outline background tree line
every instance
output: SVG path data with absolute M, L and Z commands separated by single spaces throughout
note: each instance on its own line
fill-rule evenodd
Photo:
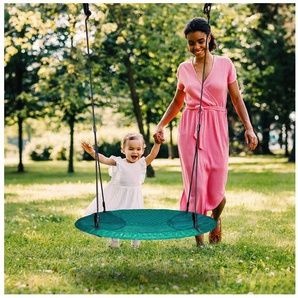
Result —
M 150 126 L 157 123 L 174 95 L 176 84 L 176 71 L 179 63 L 190 58 L 183 33 L 184 26 L 188 20 L 196 16 L 204 17 L 202 10 L 203 4 L 160 4 L 139 4 L 91 4 L 89 8 L 92 14 L 88 22 L 93 91 L 96 107 L 111 107 L 114 112 L 123 114 L 123 118 L 136 122 L 139 130 L 145 137 L 148 151 L 150 148 Z M 68 164 L 68 172 L 73 172 L 74 141 L 75 125 L 90 116 L 91 108 L 88 63 L 87 65 L 85 18 L 82 4 L 45 4 L 31 3 L 17 4 L 5 3 L 5 46 L 4 50 L 5 66 L 5 125 L 18 125 L 19 153 L 18 171 L 23 173 L 24 167 L 22 159 L 23 145 L 23 125 L 28 118 L 42 118 L 47 115 L 54 122 L 63 122 L 68 126 L 70 134 Z M 235 63 L 243 96 L 260 140 L 260 145 L 256 154 L 270 154 L 269 145 L 270 133 L 273 129 L 280 132 L 279 143 L 285 147 L 285 153 L 291 161 L 295 160 L 295 144 L 290 155 L 287 135 L 295 128 L 295 35 L 295 4 L 275 3 L 270 4 L 212 4 L 210 24 L 217 41 L 218 47 L 215 54 L 226 55 Z M 231 151 L 239 152 L 244 149 L 239 145 L 243 142 L 243 128 L 229 103 L 229 118 Z M 173 120 L 169 127 L 170 131 L 178 124 Z M 149 168 L 149 176 L 154 174 L 153 168 Z M 170 143 L 170 153 L 172 144 L 172 137 Z

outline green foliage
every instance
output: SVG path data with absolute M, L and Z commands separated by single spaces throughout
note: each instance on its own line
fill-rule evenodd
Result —
M 61 160 L 67 160 L 69 150 L 67 145 L 63 139 L 58 137 L 53 134 L 52 136 L 36 138 L 31 139 L 29 143 L 27 143 L 25 149 L 25 153 L 31 160 L 38 161 Z
M 160 241 L 143 241 L 138 251 L 131 249 L 129 241 L 122 241 L 119 251 L 108 248 L 108 240 L 83 233 L 74 227 L 74 222 L 83 215 L 84 210 L 94 196 L 94 168 L 87 162 L 76 163 L 77 172 L 71 175 L 65 173 L 65 162 L 52 162 L 28 163 L 26 175 L 16 173 L 14 164 L 6 164 L 5 171 L 4 290 L 5 294 L 176 294 L 295 294 L 295 166 L 286 162 L 286 158 L 266 157 L 259 156 L 247 158 L 231 158 L 229 179 L 227 187 L 227 204 L 222 216 L 223 232 L 223 242 L 216 246 L 207 244 L 205 249 L 197 248 L 193 237 L 189 238 Z M 182 187 L 181 172 L 178 160 L 155 160 L 156 179 L 146 179 L 143 188 L 146 208 L 161 208 L 178 209 Z M 108 180 L 107 168 L 103 168 L 103 178 L 105 184 Z
M 95 3 L 90 6 L 92 14 L 88 22 L 91 52 L 90 63 L 86 54 L 85 26 L 82 5 L 69 3 L 6 3 L 4 12 L 5 16 L 4 28 L 5 94 L 5 124 L 10 125 L 17 124 L 19 128 L 19 137 L 20 157 L 22 153 L 22 125 L 26 119 L 48 116 L 55 122 L 64 121 L 69 127 L 70 134 L 69 149 L 69 169 L 72 165 L 75 126 L 86 119 L 91 110 L 91 104 L 89 96 L 89 70 L 92 70 L 92 80 L 95 105 L 101 107 L 110 107 L 117 113 L 123 114 L 123 124 L 137 122 L 140 132 L 144 134 L 148 146 L 150 141 L 150 124 L 158 122 L 172 98 L 176 87 L 176 71 L 179 64 L 190 57 L 186 50 L 186 44 L 183 34 L 185 23 L 195 16 L 204 16 L 202 10 L 204 4 L 175 3 L 135 3 L 127 4 L 119 3 L 111 4 Z M 294 129 L 294 122 L 288 118 L 295 109 L 294 91 L 295 27 L 295 3 L 247 4 L 234 3 L 212 4 L 211 21 L 212 30 L 217 38 L 218 48 L 214 54 L 229 56 L 236 65 L 239 80 L 247 106 L 255 127 L 261 138 L 263 153 L 268 153 L 269 133 L 271 129 L 285 130 L 285 134 Z M 229 117 L 231 144 L 239 142 L 243 136 L 243 126 L 229 104 Z M 178 125 L 175 119 L 171 125 Z M 287 150 L 287 139 L 284 142 Z
M 51 160 L 50 155 L 51 157 L 52 147 L 50 146 L 43 146 L 40 144 L 36 146 L 34 150 L 31 151 L 29 155 L 32 160 L 37 161 L 42 161 Z
M 28 156 L 31 160 L 36 161 L 64 160 L 68 160 L 69 150 L 64 138 L 59 135 L 51 134 L 45 137 L 40 137 L 31 139 L 26 145 L 25 150 L 25 156 Z M 120 141 L 115 139 L 110 142 L 104 140 L 100 140 L 98 148 L 97 147 L 98 151 L 106 156 L 123 156 L 121 152 L 121 146 Z M 76 158 L 76 160 L 81 161 L 83 160 L 88 161 L 93 161 L 94 159 L 80 147 L 80 139 L 75 142 L 76 149 L 74 154 Z M 159 152 L 157 158 L 169 158 L 169 149 L 167 144 L 162 144 Z M 178 150 L 177 145 L 174 148 L 174 157 L 178 157 Z
M 117 142 L 113 144 L 112 144 L 104 142 L 98 147 L 98 151 L 106 156 L 112 156 L 110 155 L 119 156 L 123 156 L 120 149 L 120 142 Z M 169 157 L 169 153 L 168 151 L 169 149 L 167 144 L 162 144 L 158 154 L 157 157 L 158 158 L 167 158 Z M 175 151 L 174 154 L 174 158 L 177 157 L 178 157 L 178 151 L 177 146 L 178 145 L 174 146 Z M 86 159 L 89 160 L 90 160 L 90 158 Z M 153 146 L 153 144 L 150 145 Z
M 258 125 L 258 129 L 262 130 L 263 139 L 259 148 L 263 153 L 270 153 L 268 148 L 270 127 L 275 123 L 275 129 L 284 129 L 289 130 L 292 123 L 290 116 L 295 110 L 295 44 L 293 37 L 295 34 L 294 6 L 291 4 L 282 4 L 250 4 L 248 6 L 253 16 L 248 21 L 248 34 L 243 38 L 244 52 L 246 59 L 242 61 L 242 65 L 245 70 L 243 73 L 243 81 L 247 91 L 247 97 L 251 98 L 251 112 L 254 116 L 254 119 L 259 118 Z

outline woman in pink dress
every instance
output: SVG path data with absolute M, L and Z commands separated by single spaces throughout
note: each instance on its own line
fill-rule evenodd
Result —
M 178 130 L 178 144 L 184 187 L 180 202 L 180 210 L 187 210 L 188 195 L 190 195 L 189 204 L 189 211 L 206 215 L 208 211 L 213 211 L 211 215 L 217 222 L 217 226 L 209 235 L 209 243 L 217 243 L 221 241 L 221 221 L 220 217 L 226 202 L 225 193 L 228 171 L 229 146 L 227 114 L 226 106 L 227 102 L 227 93 L 229 93 L 234 107 L 245 128 L 245 142 L 250 145 L 250 150 L 254 150 L 258 143 L 245 105 L 239 90 L 235 67 L 229 58 L 215 55 L 211 53 L 216 47 L 215 39 L 206 20 L 202 18 L 195 18 L 188 22 L 184 32 L 189 51 L 194 57 L 188 61 L 181 63 L 178 68 L 177 73 L 178 82 L 176 92 L 172 101 L 157 126 L 155 137 L 160 141 L 164 141 L 164 128 L 179 112 L 184 104 L 184 106 Z M 192 183 L 190 194 L 189 191 L 192 178 L 192 169 L 195 155 L 198 121 L 200 125 L 198 151 L 198 170 L 197 183 Z M 195 236 L 198 247 L 204 245 L 204 235 Z M 203 81 L 203 94 L 201 102 L 201 95 L 202 79 Z M 203 77 L 204 59 L 205 63 L 204 78 Z M 194 190 L 194 185 L 198 186 Z

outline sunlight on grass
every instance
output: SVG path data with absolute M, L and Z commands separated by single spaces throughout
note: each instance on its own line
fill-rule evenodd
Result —
M 276 172 L 281 173 L 287 173 L 295 171 L 295 163 L 287 163 L 287 159 L 285 158 L 274 159 L 274 163 L 271 157 L 256 156 L 256 157 L 247 158 L 233 157 L 229 157 L 229 170 L 232 170 L 236 172 L 245 171 L 250 172 L 250 171 L 255 173 L 260 172 L 268 171 L 276 173 Z
M 80 231 L 74 227 L 75 221 L 84 215 L 84 211 L 96 195 L 95 184 L 94 163 L 90 162 L 75 163 L 75 173 L 67 174 L 67 162 L 29 162 L 25 165 L 26 173 L 18 174 L 14 163 L 5 163 L 5 230 L 4 277 L 6 294 L 228 294 L 295 294 L 295 166 L 286 162 L 285 158 L 259 157 L 230 158 L 229 177 L 226 191 L 227 203 L 222 215 L 223 241 L 218 245 L 209 245 L 207 232 L 205 236 L 206 248 L 196 248 L 193 237 L 180 239 L 153 241 L 142 241 L 139 250 L 132 249 L 129 241 L 122 240 L 119 250 L 108 248 L 108 238 L 95 237 Z M 179 160 L 158 160 L 154 161 L 155 178 L 147 178 L 142 186 L 145 204 L 145 208 L 164 209 L 178 209 L 183 187 Z M 102 167 L 104 186 L 108 183 L 107 167 Z
M 176 188 L 171 187 L 146 185 L 146 183 L 143 187 L 143 191 L 145 206 L 147 208 L 157 209 L 158 208 L 162 209 L 164 208 L 175 209 L 179 209 L 179 204 L 180 198 L 182 191 L 182 185 L 178 185 Z M 173 199 L 171 200 L 168 199 Z
M 235 191 L 231 191 L 227 192 L 226 197 L 227 195 L 227 201 L 225 212 L 227 212 L 226 210 L 232 210 L 233 207 L 242 206 L 245 210 L 250 211 L 256 211 L 269 209 L 272 212 L 283 212 L 288 209 L 289 206 L 295 206 L 295 197 L 292 192 L 276 194 L 272 193 L 271 195 L 264 194 L 250 190 L 251 191 L 240 191 L 242 192 Z
M 43 290 L 45 286 L 44 282 L 46 279 L 47 283 L 47 288 L 53 289 L 50 291 L 44 293 L 47 294 L 51 294 L 55 293 L 56 288 L 58 293 L 60 291 L 57 289 L 57 285 L 61 285 L 64 284 L 64 280 L 63 282 L 64 277 L 62 276 L 56 275 L 54 270 L 49 269 L 45 269 L 47 270 L 42 270 L 41 272 L 33 273 L 28 274 L 26 283 L 22 283 L 21 281 L 14 282 L 14 286 L 16 290 L 25 291 L 23 292 L 29 294 L 32 292 L 43 292 Z M 6 279 L 9 283 L 10 278 L 6 275 Z
M 29 186 L 17 185 L 11 185 L 5 186 L 6 200 L 7 203 L 28 202 L 37 201 L 64 200 L 68 198 L 79 197 L 83 198 L 93 193 L 95 194 L 95 187 L 94 183 L 67 183 L 63 184 L 33 184 Z

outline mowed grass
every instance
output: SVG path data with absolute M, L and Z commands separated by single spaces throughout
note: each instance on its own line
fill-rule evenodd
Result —
M 207 244 L 205 249 L 197 248 L 193 237 L 180 239 L 153 241 L 142 241 L 140 248 L 134 251 L 130 246 L 130 241 L 121 240 L 121 247 L 117 250 L 108 247 L 108 239 L 94 236 L 81 232 L 74 227 L 75 221 L 83 215 L 85 209 L 95 195 L 95 166 L 93 162 L 79 162 L 75 164 L 75 174 L 67 174 L 67 162 L 26 162 L 25 167 L 26 173 L 20 174 L 16 173 L 16 164 L 6 162 L 5 167 L 4 274 L 4 290 L 6 294 L 203 294 L 295 294 L 295 165 L 287 163 L 284 158 L 258 156 L 254 157 L 231 158 L 229 176 L 227 187 L 227 204 L 222 216 L 223 234 L 223 242 L 216 246 Z M 182 189 L 182 181 L 179 160 L 158 160 L 153 161 L 156 178 L 147 178 L 143 186 L 143 190 L 146 208 L 160 208 L 179 209 L 179 200 Z M 103 181 L 105 185 L 109 179 L 106 167 L 102 165 Z

